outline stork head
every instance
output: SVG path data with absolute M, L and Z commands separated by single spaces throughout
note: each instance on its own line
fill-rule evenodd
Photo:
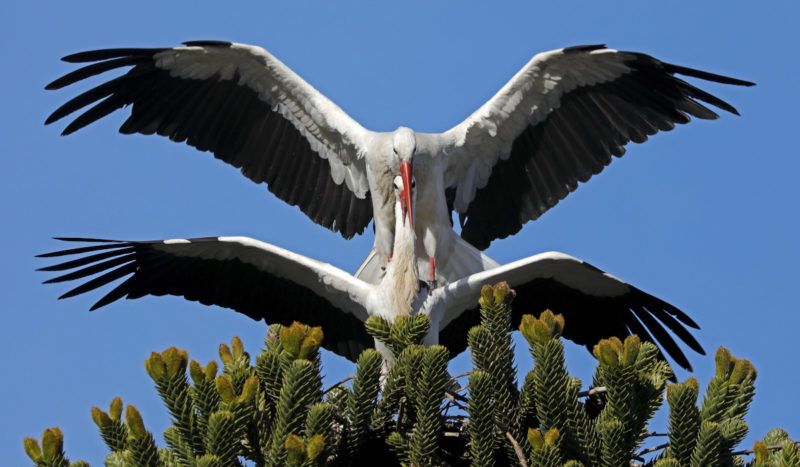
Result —
M 400 162 L 411 162 L 411 161 L 416 150 L 416 141 L 414 131 L 406 127 L 399 127 L 393 134 L 392 145 L 394 154 Z
M 404 127 L 400 127 L 394 132 L 392 144 L 394 156 L 399 163 L 399 170 L 403 188 L 401 195 L 401 202 L 406 208 L 409 214 L 411 220 L 412 204 L 413 174 L 413 157 L 416 150 L 416 142 L 414 133 L 411 129 Z
M 405 181 L 406 176 L 398 176 L 394 178 L 393 184 L 397 201 L 399 201 L 401 214 L 404 224 L 407 218 L 409 227 L 413 228 L 413 207 L 415 195 L 415 179 L 409 174 L 408 179 L 409 181 L 407 185 Z

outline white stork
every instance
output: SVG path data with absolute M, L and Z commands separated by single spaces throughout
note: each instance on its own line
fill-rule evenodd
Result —
M 239 168 L 247 178 L 266 185 L 278 198 L 297 206 L 314 221 L 348 238 L 363 231 L 373 216 L 375 221 L 375 246 L 383 263 L 392 256 L 394 216 L 391 180 L 401 174 L 407 187 L 413 173 L 420 184 L 416 230 L 419 248 L 430 258 L 420 258 L 420 269 L 429 269 L 428 280 L 452 281 L 488 267 L 484 258 L 465 248 L 450 235 L 452 210 L 459 212 L 462 239 L 483 250 L 495 239 L 514 234 L 610 163 L 613 156 L 623 156 L 627 142 L 644 142 L 648 136 L 688 122 L 690 118 L 713 119 L 719 116 L 702 103 L 736 114 L 735 107 L 675 76 L 682 75 L 721 83 L 749 86 L 753 83 L 663 62 L 645 54 L 619 51 L 598 45 L 564 48 L 535 55 L 498 93 L 463 122 L 444 133 L 417 133 L 403 126 L 392 132 L 374 132 L 366 129 L 261 47 L 227 42 L 197 40 L 176 48 L 92 50 L 63 57 L 63 61 L 88 64 L 50 83 L 46 89 L 57 89 L 113 69 L 132 67 L 129 71 L 73 98 L 50 115 L 47 125 L 90 105 L 63 130 L 67 135 L 127 105 L 132 105 L 129 118 L 120 127 L 122 133 L 158 134 L 195 147 Z
M 516 327 L 523 313 L 537 314 L 548 308 L 566 316 L 564 337 L 589 348 L 602 338 L 614 336 L 622 338 L 632 333 L 658 344 L 682 367 L 691 370 L 691 364 L 664 326 L 695 351 L 703 353 L 703 349 L 685 327 L 698 328 L 697 324 L 679 309 L 573 257 L 555 252 L 541 254 L 475 274 L 429 292 L 420 291 L 415 259 L 414 234 L 411 224 L 411 210 L 399 202 L 403 179 L 397 177 L 394 184 L 397 193 L 394 258 L 387 266 L 386 273 L 377 285 L 370 284 L 337 268 L 263 242 L 244 237 L 219 237 L 141 242 L 71 238 L 61 240 L 94 244 L 40 255 L 45 258 L 71 256 L 78 258 L 40 269 L 46 271 L 69 271 L 45 283 L 79 280 L 96 275 L 59 297 L 72 297 L 126 278 L 90 308 L 95 310 L 122 298 L 134 299 L 149 295 L 174 295 L 205 304 L 230 308 L 257 320 L 286 324 L 295 320 L 324 328 L 324 347 L 354 362 L 363 349 L 375 345 L 362 324 L 370 315 L 380 315 L 391 321 L 402 314 L 423 313 L 430 317 L 433 326 L 425 342 L 445 345 L 454 357 L 466 348 L 468 330 L 479 322 L 477 303 L 481 286 L 506 280 L 516 291 L 513 322 Z M 376 346 L 390 362 L 390 357 L 381 346 Z

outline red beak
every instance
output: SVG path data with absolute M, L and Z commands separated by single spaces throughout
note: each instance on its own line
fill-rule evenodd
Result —
M 404 213 L 408 215 L 409 223 L 413 229 L 412 195 L 411 189 L 412 175 L 412 166 L 411 162 L 405 161 L 400 163 L 400 170 L 403 183 L 403 189 L 401 193 L 401 203 Z

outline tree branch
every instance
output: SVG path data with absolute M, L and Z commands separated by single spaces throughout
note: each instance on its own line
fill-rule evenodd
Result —
M 506 432 L 505 435 L 512 445 L 512 446 L 520 464 L 523 467 L 528 467 L 525 457 L 524 453 L 521 447 L 515 439 L 510 432 Z
M 730 456 L 745 455 L 751 455 L 755 452 L 751 449 L 744 449 L 746 450 L 735 451 L 730 453 Z M 778 450 L 783 448 L 783 444 L 776 444 L 774 445 L 767 445 L 767 449 L 771 451 Z M 794 441 L 793 444 L 800 445 L 800 441 Z
M 578 393 L 578 397 L 588 397 L 596 394 L 603 393 L 607 392 L 607 388 L 605 386 L 602 386 L 598 387 L 590 388 L 589 390 L 580 392 Z
M 333 384 L 333 385 L 328 388 L 323 392 L 323 396 L 327 394 L 332 390 L 336 388 L 353 379 L 355 375 L 350 375 Z

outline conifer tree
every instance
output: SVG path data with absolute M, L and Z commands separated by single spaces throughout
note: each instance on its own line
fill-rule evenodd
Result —
M 321 329 L 299 324 L 270 326 L 261 352 L 253 360 L 237 337 L 218 347 L 219 359 L 203 365 L 189 358 L 188 352 L 173 347 L 149 355 L 144 366 L 171 419 L 160 448 L 136 407 L 114 397 L 106 410 L 94 406 L 90 413 L 109 452 L 104 461 L 107 466 L 304 466 L 374 464 L 421 466 L 437 465 L 616 466 L 622 465 L 677 466 L 800 466 L 800 450 L 784 430 L 773 430 L 748 451 L 738 447 L 748 431 L 745 416 L 754 396 L 756 372 L 749 360 L 736 358 L 724 347 L 715 353 L 716 372 L 700 398 L 700 385 L 695 378 L 668 384 L 673 374 L 655 346 L 636 337 L 602 339 L 592 350 L 599 363 L 590 388 L 567 373 L 562 336 L 564 317 L 546 310 L 536 315 L 523 315 L 519 328 L 529 347 L 534 364 L 518 388 L 511 333 L 511 305 L 515 293 L 504 284 L 483 288 L 480 299 L 481 324 L 470 330 L 468 338 L 474 366 L 465 389 L 447 373 L 448 352 L 444 347 L 420 345 L 431 324 L 425 316 L 402 317 L 392 324 L 376 316 L 367 322 L 367 331 L 392 355 L 389 363 L 375 350 L 365 350 L 359 358 L 349 387 L 344 380 L 323 391 L 319 352 L 323 338 Z M 35 466 L 88 466 L 82 461 L 70 463 L 64 451 L 64 436 L 59 428 L 46 428 L 40 439 L 24 438 L 23 447 Z M 669 409 L 666 438 L 653 438 L 648 423 L 665 399 Z

